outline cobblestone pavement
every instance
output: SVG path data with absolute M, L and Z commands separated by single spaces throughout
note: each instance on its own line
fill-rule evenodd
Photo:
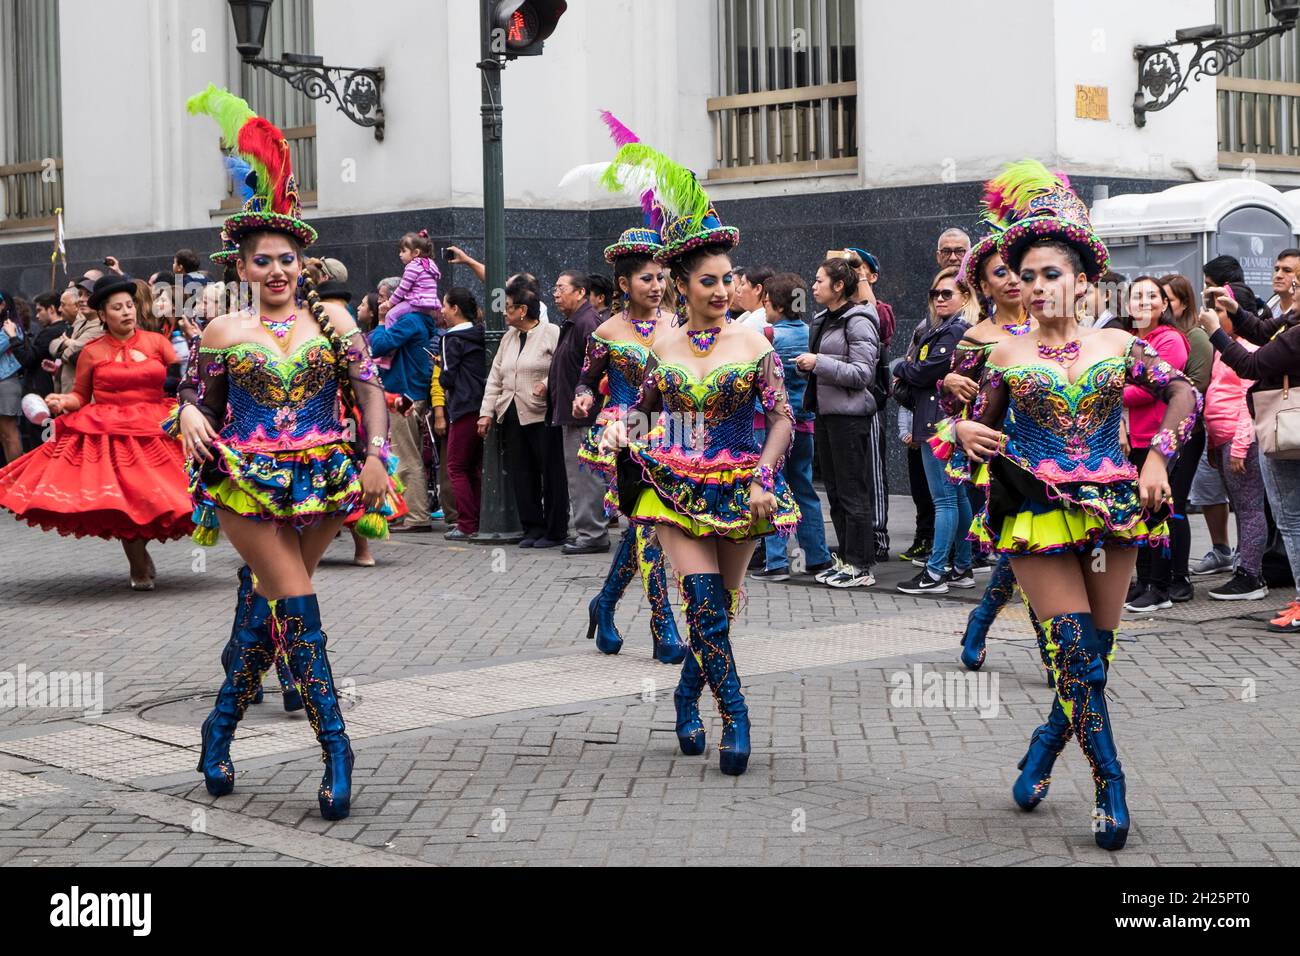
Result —
M 913 568 L 895 560 L 872 589 L 833 591 L 808 583 L 752 584 L 734 639 L 754 725 L 754 756 L 744 777 L 723 777 L 715 755 L 683 757 L 672 734 L 675 670 L 650 660 L 645 602 L 631 589 L 618 614 L 627 643 L 618 657 L 603 657 L 585 639 L 587 601 L 603 577 L 609 559 L 448 544 L 438 535 L 407 536 L 377 546 L 378 568 L 354 568 L 347 541 L 336 542 L 317 577 L 324 617 L 356 754 L 354 810 L 349 820 L 327 824 L 315 810 L 321 760 L 303 716 L 282 713 L 273 692 L 247 716 L 233 748 L 239 779 L 233 795 L 213 800 L 196 772 L 198 728 L 220 680 L 218 655 L 229 631 L 237 557 L 225 543 L 206 552 L 182 541 L 152 549 L 161 576 L 155 593 L 130 593 L 119 546 L 42 534 L 2 519 L 0 553 L 10 579 L 1 597 L 0 682 L 22 670 L 102 675 L 103 708 L 0 707 L 0 863 L 11 865 L 424 865 L 773 863 L 1174 865 L 1300 863 L 1297 722 L 1295 638 L 1267 633 L 1262 624 L 1290 595 L 1257 602 L 1195 601 L 1155 618 L 1126 621 L 1109 688 L 1136 826 L 1124 853 L 1106 855 L 1090 838 L 1091 781 L 1075 745 L 1064 753 L 1048 799 L 1032 815 L 1019 812 L 1009 798 L 1016 762 L 1051 702 L 1023 608 L 1011 607 L 995 627 L 985 668 L 973 684 L 955 662 L 958 635 L 978 590 L 913 599 L 892 590 Z M 910 542 L 909 500 L 894 499 L 895 544 Z M 703 707 L 713 741 L 721 728 L 707 694 Z M 947 681 L 947 700 L 922 693 L 931 680 Z M 1198 518 L 1194 554 L 1205 550 Z

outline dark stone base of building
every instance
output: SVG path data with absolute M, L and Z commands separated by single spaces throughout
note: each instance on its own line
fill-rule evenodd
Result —
M 827 250 L 851 245 L 867 248 L 883 265 L 876 295 L 893 306 L 899 324 L 890 355 L 902 355 L 915 325 L 926 315 L 925 292 L 934 273 L 936 238 L 946 227 L 961 227 L 976 238 L 984 232 L 977 223 L 982 183 L 966 182 L 731 200 L 717 206 L 723 221 L 741 229 L 742 241 L 733 258 L 736 264 L 763 265 L 803 275 L 809 282 Z M 401 275 L 396 244 L 403 233 L 427 228 L 438 250 L 456 244 L 477 258 L 482 258 L 484 219 L 481 208 L 442 208 L 315 219 L 307 212 L 321 235 L 313 253 L 340 259 L 349 268 L 353 302 L 385 276 Z M 546 299 L 556 273 L 572 267 L 609 273 L 602 251 L 624 229 L 639 223 L 640 210 L 506 210 L 508 273 L 527 271 L 539 276 Z M 67 269 L 75 277 L 113 254 L 127 273 L 140 278 L 169 267 L 175 250 L 190 247 L 203 256 L 219 247 L 218 228 L 119 235 L 69 240 Z M 28 298 L 49 288 L 49 241 L 0 246 L 0 288 Z M 1071 184 L 1088 203 L 1096 185 L 1108 185 L 1111 195 L 1160 191 L 1176 182 L 1076 176 Z M 908 486 L 904 447 L 894 439 L 896 409 L 891 405 L 888 417 L 890 491 L 905 494 Z M 464 284 L 482 297 L 482 287 L 467 269 L 440 261 L 445 288 Z

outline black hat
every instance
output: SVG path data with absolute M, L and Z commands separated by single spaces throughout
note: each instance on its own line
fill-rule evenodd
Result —
M 108 274 L 97 279 L 89 296 L 88 304 L 91 309 L 99 310 L 106 300 L 115 293 L 125 291 L 134 294 L 136 290 L 135 281 L 127 275 Z
M 317 284 L 317 291 L 319 298 L 323 301 L 340 301 L 351 304 L 352 294 L 341 281 L 330 279 Z

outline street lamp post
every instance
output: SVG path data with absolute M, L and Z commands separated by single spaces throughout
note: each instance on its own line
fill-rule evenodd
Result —
M 482 109 L 485 245 L 485 349 L 488 374 L 505 331 L 503 311 L 506 261 L 501 86 L 502 59 L 493 51 L 494 3 L 481 0 L 481 41 Z M 501 428 L 491 428 L 486 439 L 482 472 L 480 530 L 470 539 L 477 543 L 516 543 L 523 537 L 513 497 L 508 490 Z

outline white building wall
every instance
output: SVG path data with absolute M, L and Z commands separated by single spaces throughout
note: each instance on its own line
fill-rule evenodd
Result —
M 969 0 L 944 4 L 941 18 L 930 7 L 877 0 L 858 0 L 859 172 L 851 175 L 711 186 L 718 199 L 983 179 L 1010 159 L 1033 155 L 1068 171 L 1171 178 L 1217 174 L 1214 83 L 1193 82 L 1176 104 L 1137 129 L 1130 110 L 1137 77 L 1132 45 L 1169 40 L 1175 28 L 1213 21 L 1214 0 Z M 214 123 L 186 115 L 184 100 L 210 82 L 228 86 L 233 32 L 226 0 L 61 0 L 65 222 L 72 237 L 210 226 L 226 190 Z M 713 129 L 704 103 L 717 89 L 717 14 L 713 0 L 573 0 L 544 56 L 513 60 L 504 71 L 505 189 L 508 206 L 568 208 L 626 202 L 590 188 L 560 193 L 555 185 L 567 169 L 612 155 L 597 110 L 609 107 L 645 140 L 705 175 L 713 160 Z M 386 138 L 382 143 L 323 101 L 317 107 L 319 202 L 313 216 L 335 216 L 411 208 L 481 205 L 482 189 L 478 3 L 474 0 L 366 0 L 315 0 L 316 49 L 330 64 L 385 67 Z M 1107 87 L 1110 112 L 1106 122 L 1074 118 L 1075 84 Z

